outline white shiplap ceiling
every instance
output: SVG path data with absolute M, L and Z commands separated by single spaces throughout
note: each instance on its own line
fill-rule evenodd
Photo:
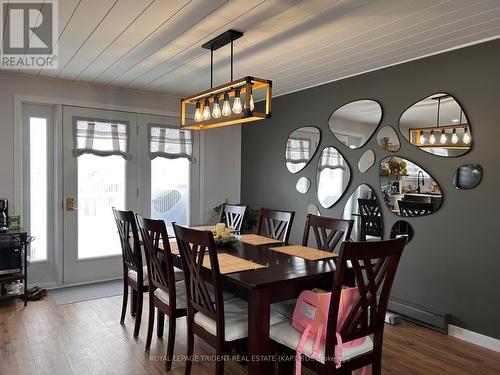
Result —
M 252 75 L 273 80 L 275 96 L 330 81 L 490 39 L 500 37 L 500 0 L 228 0 L 59 0 L 59 70 L 22 70 L 17 73 L 116 87 L 182 95 L 188 95 L 208 88 L 210 83 L 210 53 L 200 45 L 230 28 L 242 31 L 246 34 L 235 42 L 235 78 Z M 229 81 L 229 48 L 223 48 L 215 52 L 214 84 Z

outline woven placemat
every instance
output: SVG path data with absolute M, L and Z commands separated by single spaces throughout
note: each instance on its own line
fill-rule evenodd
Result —
M 289 246 L 272 247 L 269 249 L 279 252 L 294 256 L 300 257 L 307 260 L 319 260 L 333 258 L 338 257 L 338 254 L 334 253 L 298 245 L 291 245 Z
M 254 234 L 244 234 L 240 236 L 240 241 L 246 243 L 253 245 L 262 245 L 267 244 L 282 243 L 282 241 Z
M 225 253 L 218 253 L 219 268 L 221 274 L 226 274 L 245 271 L 266 268 L 266 266 L 244 259 Z M 210 260 L 208 256 L 206 256 L 203 261 L 203 266 L 207 268 L 211 268 Z

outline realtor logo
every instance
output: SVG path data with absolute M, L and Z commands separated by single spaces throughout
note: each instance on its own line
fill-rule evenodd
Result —
M 1 0 L 1 22 L 0 26 L 1 36 L 1 45 L 0 68 L 5 69 L 58 69 L 57 56 L 56 36 L 58 31 L 57 24 L 57 0 L 34 1 L 14 0 Z

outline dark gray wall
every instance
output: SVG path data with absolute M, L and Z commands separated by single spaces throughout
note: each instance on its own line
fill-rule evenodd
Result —
M 331 145 L 339 149 L 351 166 L 352 178 L 346 194 L 332 209 L 319 209 L 324 216 L 340 217 L 348 197 L 359 184 L 365 182 L 378 189 L 378 163 L 387 153 L 378 146 L 374 137 L 361 150 L 350 150 L 336 140 L 327 125 L 328 118 L 334 109 L 345 103 L 362 98 L 374 98 L 382 104 L 384 113 L 381 126 L 392 125 L 400 136 L 401 150 L 397 154 L 415 162 L 429 172 L 439 183 L 444 193 L 444 202 L 440 210 L 433 215 L 408 220 L 415 229 L 415 237 L 406 248 L 398 272 L 392 295 L 396 297 L 436 310 L 453 314 L 453 324 L 493 337 L 500 338 L 500 220 L 500 40 L 486 43 L 407 63 L 278 97 L 273 100 L 273 117 L 268 120 L 242 126 L 242 202 L 256 208 L 261 206 L 295 210 L 296 214 L 291 241 L 300 242 L 308 203 L 314 203 L 320 207 L 316 197 L 316 178 L 315 169 L 320 151 L 325 147 Z M 460 158 L 444 158 L 431 155 L 417 149 L 406 141 L 398 129 L 398 118 L 408 106 L 422 98 L 437 92 L 450 93 L 462 103 L 470 120 L 473 138 L 472 150 Z M 307 124 L 321 128 L 322 137 L 319 149 L 311 163 L 302 171 L 292 176 L 285 167 L 284 152 L 287 136 L 294 129 Z M 469 161 L 482 164 L 485 173 L 480 187 L 469 191 L 456 191 L 452 184 L 453 175 L 457 167 Z M 356 168 L 359 158 L 369 147 L 376 152 L 376 164 L 364 175 Z M 313 182 L 310 191 L 303 196 L 294 189 L 299 176 L 306 176 Z M 399 219 L 384 206 L 383 212 L 386 238 L 393 223 Z M 381 200 L 380 188 L 377 196 Z

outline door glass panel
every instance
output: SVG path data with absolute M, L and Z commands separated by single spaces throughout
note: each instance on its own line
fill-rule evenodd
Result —
M 86 154 L 78 157 L 78 259 L 82 259 L 117 255 L 121 253 L 120 242 L 112 212 L 112 207 L 123 210 L 125 206 L 125 169 L 126 163 L 122 156 L 111 156 L 103 157 Z
M 189 216 L 189 182 L 190 162 L 187 158 L 169 159 L 161 157 L 157 157 L 151 161 L 151 218 L 160 219 L 165 221 L 169 234 L 173 235 L 172 221 L 181 224 L 188 224 Z
M 48 227 L 47 223 L 48 213 L 48 207 L 47 203 L 48 199 L 47 190 L 48 183 L 47 142 L 47 119 L 43 118 L 30 117 L 29 122 L 29 128 L 30 175 L 30 234 L 37 239 L 31 245 L 31 261 L 40 261 L 47 260 L 47 237 Z

